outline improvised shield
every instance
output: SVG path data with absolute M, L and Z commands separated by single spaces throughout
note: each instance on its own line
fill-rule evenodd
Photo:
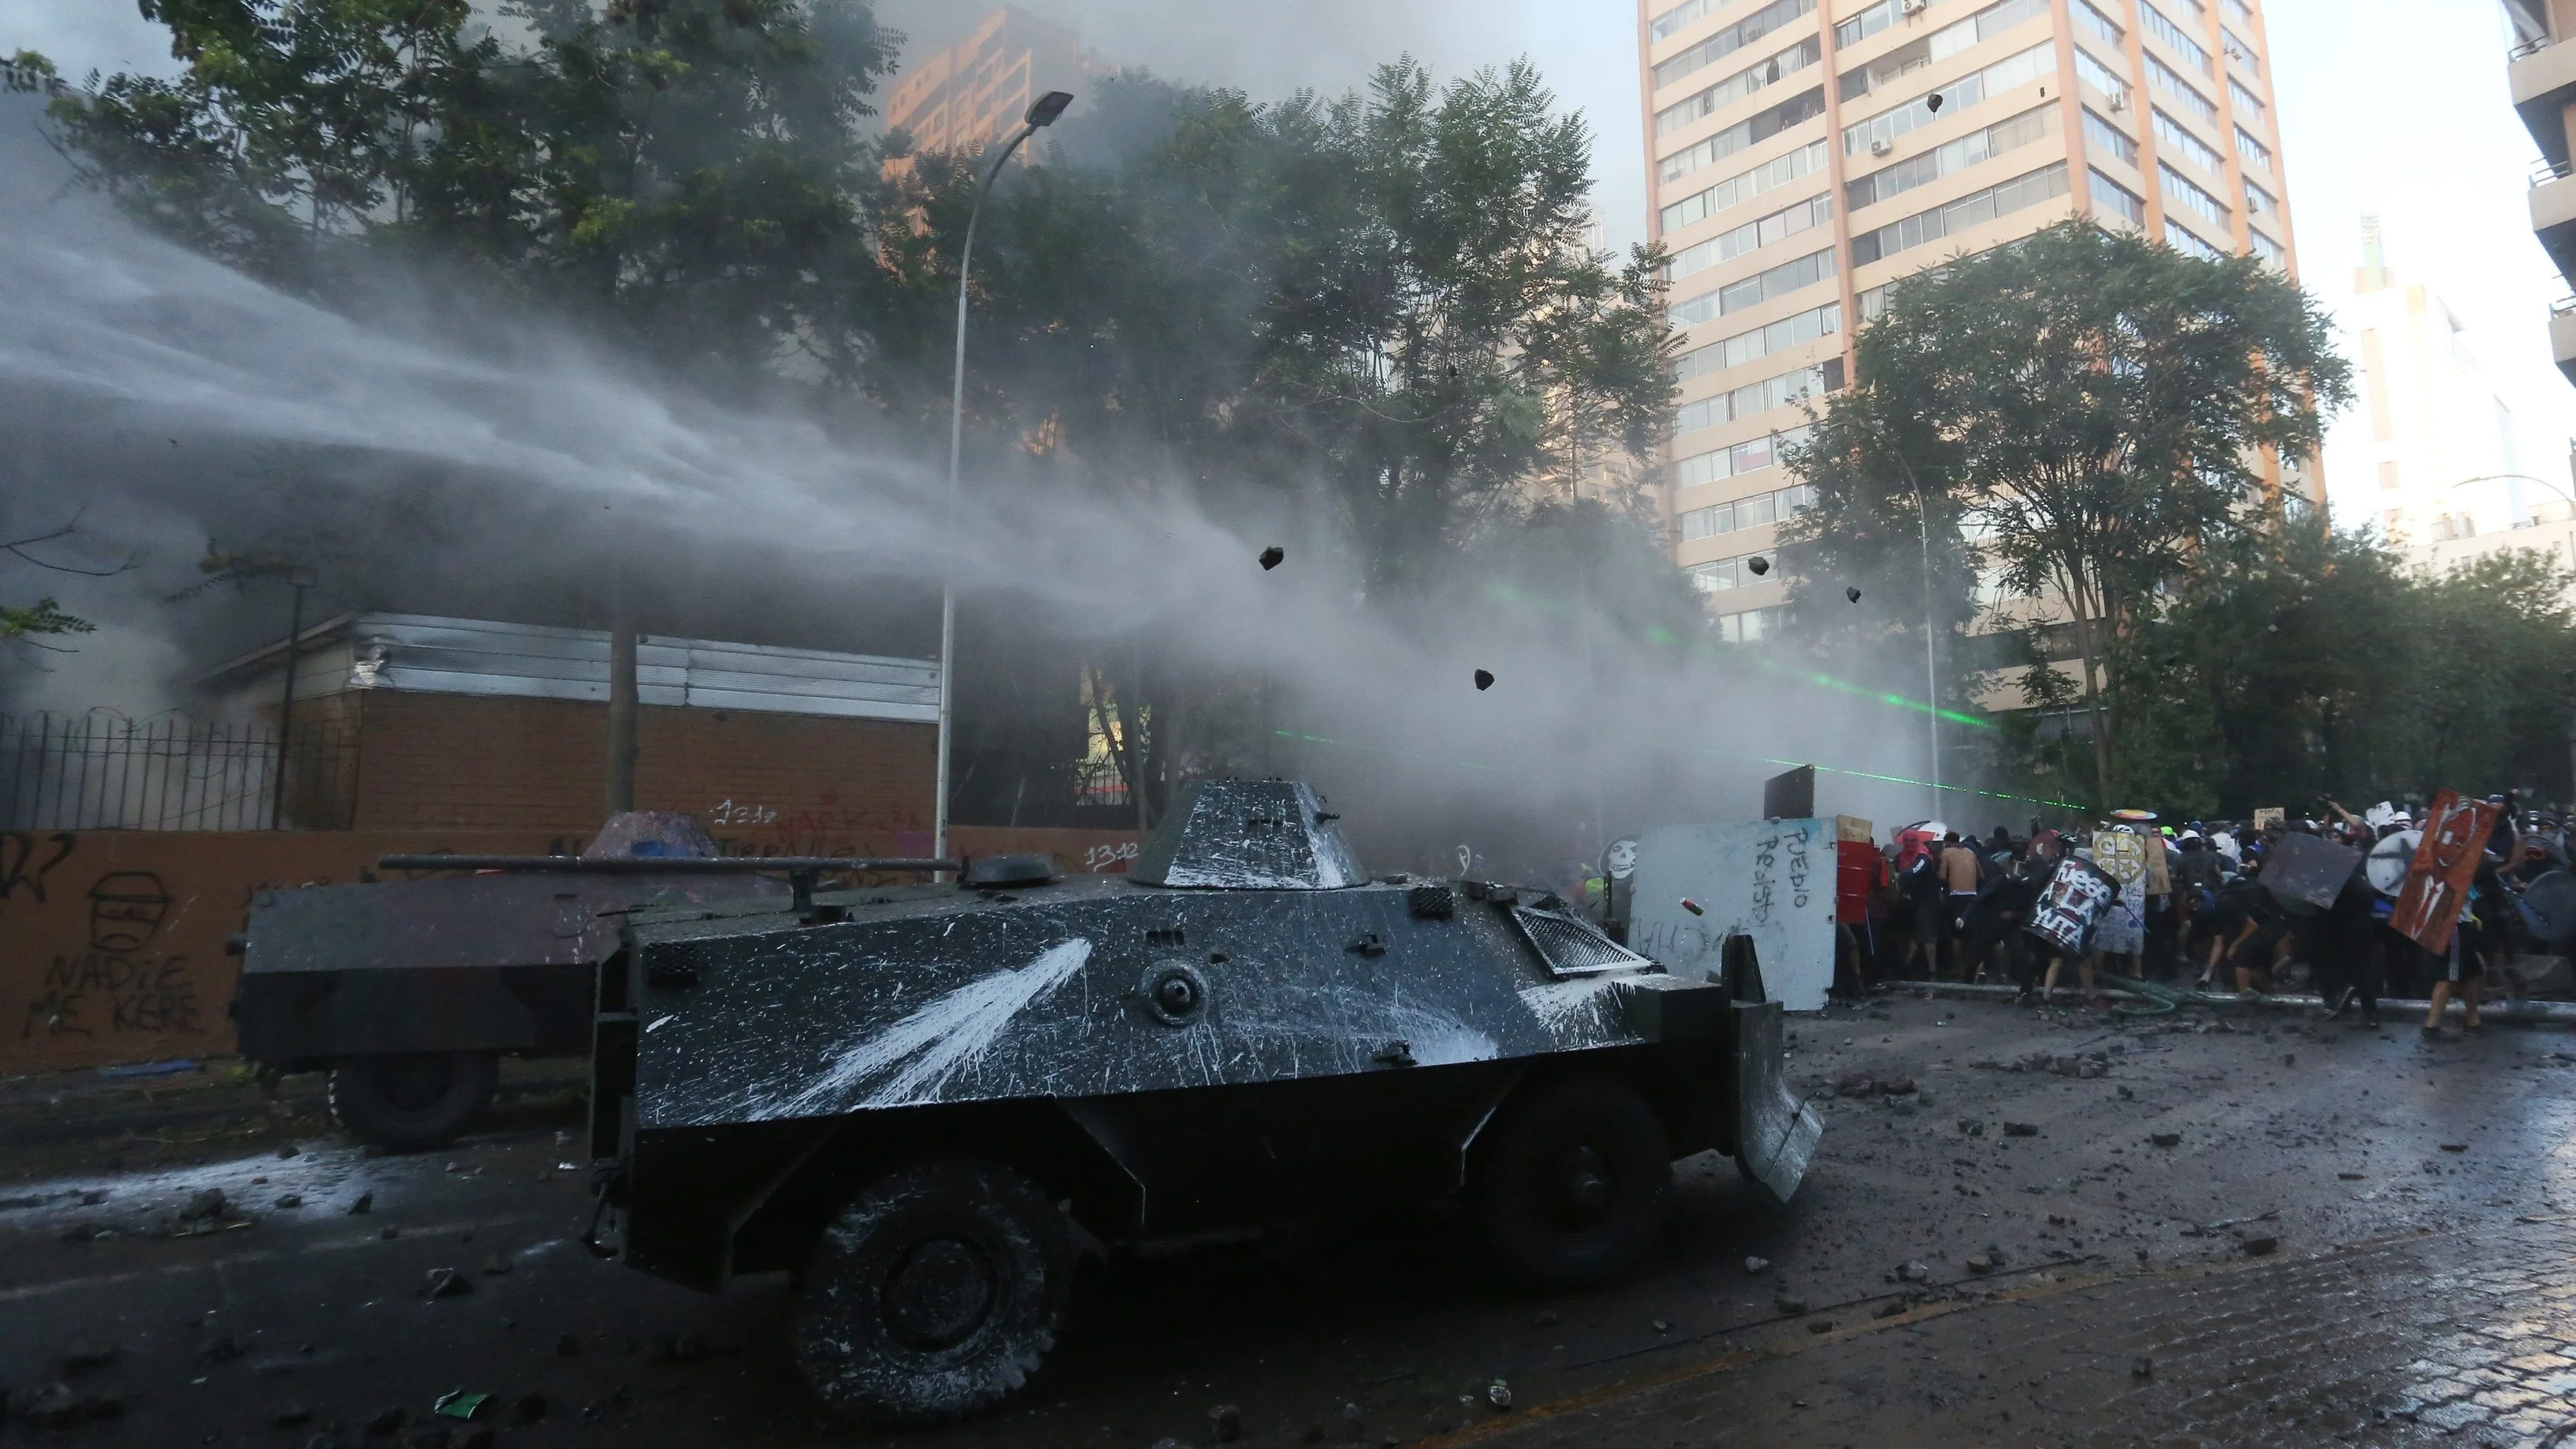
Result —
M 2501 807 L 2483 801 L 2464 799 L 2451 790 L 2440 791 L 2427 809 L 2421 842 L 2391 916 L 2390 927 L 2437 955 L 2447 950 Z
M 2563 948 L 2576 934 L 2576 875 L 2563 870 L 2556 870 L 2543 874 L 2524 889 L 2522 900 L 2536 920 L 2534 934 L 2543 944 Z
M 2070 858 L 2060 864 L 2034 908 L 2025 929 L 2067 956 L 2081 955 L 2096 923 L 2118 895 L 2119 887 L 2107 874 L 2088 862 Z
M 2361 851 L 2316 836 L 2295 833 L 2284 838 L 2264 864 L 2260 880 L 2280 900 L 2301 902 L 2321 910 L 2331 907 L 2354 871 L 2364 861 Z
M 1799 1187 L 1821 1134 L 1822 1122 L 1814 1110 L 1791 1093 L 1782 1075 L 1785 1011 L 1781 1002 L 1741 1002 L 1735 1002 L 1737 1085 L 1736 1162 L 1745 1180 L 1773 1205 L 1785 1204 Z
M 2401 894 L 2413 859 L 2423 837 L 2419 830 L 2400 831 L 2381 840 L 2370 851 L 2364 865 L 2373 889 L 2392 900 Z

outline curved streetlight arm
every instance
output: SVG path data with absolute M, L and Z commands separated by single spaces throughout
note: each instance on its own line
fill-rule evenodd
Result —
M 2524 473 L 2501 473 L 2460 480 L 2447 486 L 2452 490 L 2486 482 L 2507 481 L 2526 481 L 2540 484 L 2557 492 L 2561 498 L 2576 504 L 2576 492 L 2571 492 L 2568 484 L 2536 475 Z
M 1000 151 L 986 171 L 971 208 L 961 249 L 952 384 L 952 407 L 945 513 L 935 781 L 933 857 L 947 858 L 953 729 L 953 682 L 955 655 L 955 572 L 970 269 L 981 209 L 1011 156 L 1040 129 L 1053 124 L 1073 98 L 1065 92 L 1049 92 L 1030 107 L 1020 129 Z

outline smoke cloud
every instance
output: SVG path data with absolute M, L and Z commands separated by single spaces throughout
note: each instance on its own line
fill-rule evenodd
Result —
M 1649 644 L 1565 601 L 1494 599 L 1399 629 L 1359 602 L 1359 583 L 1328 551 L 1294 546 L 1275 570 L 1259 557 L 1280 536 L 1246 538 L 1164 498 L 1038 488 L 970 471 L 955 546 L 942 523 L 943 472 L 860 419 L 819 420 L 788 408 L 720 403 L 638 369 L 542 317 L 481 315 L 418 279 L 387 278 L 381 314 L 361 323 L 292 298 L 141 232 L 50 174 L 22 107 L 0 121 L 0 333 L 1 525 L 18 537 L 80 513 L 79 549 L 98 557 L 142 556 L 132 573 L 97 581 L 0 568 L 0 597 L 56 592 L 103 631 L 7 680 L 9 708 L 153 707 L 182 674 L 279 635 L 283 592 L 168 605 L 206 538 L 311 548 L 329 559 L 322 593 L 347 605 L 567 622 L 621 569 L 648 631 L 655 611 L 722 638 L 931 654 L 936 580 L 949 569 L 967 594 L 1009 592 L 1059 631 L 1109 638 L 1146 628 L 1193 667 L 1268 678 L 1275 692 L 1281 763 L 1332 792 L 1376 869 L 1432 869 L 1470 844 L 1498 869 L 1551 870 L 1594 855 L 1605 837 L 1660 823 L 1757 815 L 1760 779 L 1800 760 L 1841 768 L 1820 786 L 1820 808 L 1898 822 L 1927 814 L 1925 791 L 1865 775 L 1920 776 L 1922 716 L 1804 683 L 1753 658 Z M 1963 825 L 2026 817 L 2000 803 L 1944 812 Z

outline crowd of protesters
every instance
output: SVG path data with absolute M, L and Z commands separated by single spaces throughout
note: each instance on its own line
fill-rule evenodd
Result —
M 2499 815 L 2453 937 L 2444 952 L 2430 952 L 2388 925 L 2394 902 L 2357 866 L 2328 906 L 2266 888 L 2264 866 L 2291 833 L 2314 834 L 2364 852 L 2415 824 L 2405 812 L 2376 807 L 2366 820 L 2328 801 L 2324 818 L 2255 826 L 2242 822 L 2159 823 L 2145 812 L 2130 812 L 2090 833 L 2038 829 L 2019 837 L 1999 825 L 1983 838 L 1946 829 L 1901 831 L 1884 849 L 1866 925 L 1848 932 L 1849 962 L 1861 985 L 1898 978 L 2011 983 L 2030 1005 L 2052 1005 L 2070 965 L 2085 1006 L 2100 1009 L 2107 977 L 2248 997 L 2312 986 L 2334 1016 L 2354 1010 L 2375 1027 L 2383 993 L 2431 1001 L 2424 1032 L 2435 1033 L 2451 998 L 2461 1000 L 2466 1031 L 2479 1031 L 2486 986 L 2510 958 L 2533 948 L 2533 917 L 2520 900 L 2521 889 L 2548 872 L 2567 869 L 2576 823 L 2519 812 L 2510 798 L 2498 797 Z M 2158 866 L 2110 903 L 2079 946 L 2068 950 L 2030 927 L 2047 906 L 2049 886 L 2070 860 L 2094 861 L 2097 844 L 2124 860 L 2153 859 Z

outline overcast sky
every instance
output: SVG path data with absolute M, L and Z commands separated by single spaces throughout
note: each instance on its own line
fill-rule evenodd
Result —
M 2537 152 L 2507 103 L 2504 23 L 2496 0 L 2274 0 L 2266 6 L 2300 275 L 2330 306 L 2348 299 L 2359 256 L 2358 217 L 2373 210 L 2385 218 L 2392 263 L 2402 280 L 2427 282 L 2461 317 L 2517 423 L 2524 470 L 2564 480 L 2566 440 L 2576 436 L 2576 391 L 2559 377 L 2548 351 L 2546 307 L 2566 290 L 2530 233 L 2525 194 Z M 1601 215 L 1614 244 L 1642 238 L 1645 214 L 1634 0 L 1022 0 L 1027 9 L 1075 28 L 1096 51 L 1176 78 L 1241 86 L 1261 96 L 1356 85 L 1374 63 L 1409 51 L 1451 75 L 1528 54 L 1542 66 L 1565 106 L 1582 111 L 1595 127 Z M 74 79 L 92 68 L 168 67 L 165 43 L 122 0 L 0 0 L 0 50 L 44 50 Z M 884 0 L 885 18 L 931 48 L 952 39 L 983 7 L 954 0 Z M 2367 511 L 2368 465 L 2344 450 L 2351 428 L 2328 450 L 2328 477 L 2337 497 Z

